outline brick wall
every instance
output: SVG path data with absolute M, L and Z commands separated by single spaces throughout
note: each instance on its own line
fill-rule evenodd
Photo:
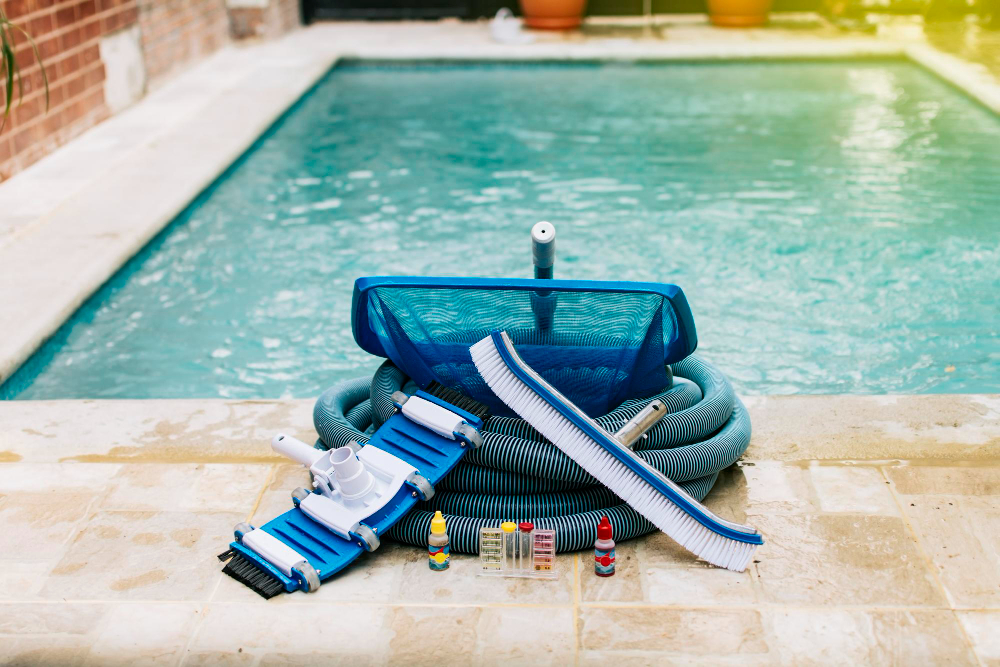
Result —
M 189 63 L 211 53 L 227 43 L 229 36 L 229 21 L 225 0 L 138 0 L 139 18 L 142 34 L 142 47 L 145 58 L 147 76 L 153 86 Z
M 258 11 L 251 18 L 239 13 L 246 1 L 236 0 L 0 0 L 0 4 L 10 20 L 24 27 L 37 41 L 49 78 L 51 96 L 49 113 L 44 113 L 44 96 L 40 70 L 25 39 L 19 39 L 18 59 L 24 78 L 24 104 L 13 109 L 0 136 L 0 182 L 10 177 L 142 95 L 148 82 L 153 87 L 228 43 L 232 38 L 277 36 L 299 24 L 298 0 L 252 0 Z M 102 61 L 102 45 L 124 36 L 137 40 L 142 53 L 136 52 L 141 78 L 137 91 L 128 90 L 122 102 L 120 85 L 106 98 L 105 82 L 114 83 L 116 67 L 105 67 L 115 60 Z M 249 18 L 253 28 L 248 32 L 238 30 L 241 21 Z M 0 82 L 0 100 L 5 93 L 5 85 Z M 128 30 L 138 31 L 135 35 L 123 35 Z
M 0 0 L 8 19 L 23 27 L 34 37 L 46 66 L 50 88 L 50 108 L 46 114 L 40 67 L 25 39 L 18 39 L 17 55 L 24 81 L 24 103 L 13 109 L 0 139 L 0 180 L 23 168 L 100 121 L 108 115 L 104 100 L 103 86 L 105 73 L 99 50 L 100 39 L 108 34 L 135 24 L 137 20 L 136 0 Z M 0 83 L 0 95 L 5 95 L 5 84 Z

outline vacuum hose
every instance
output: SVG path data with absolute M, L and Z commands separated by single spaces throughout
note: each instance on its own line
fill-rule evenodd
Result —
M 555 529 L 558 551 L 575 551 L 592 546 L 601 516 L 608 516 L 615 527 L 615 540 L 625 540 L 654 531 L 655 527 L 603 486 L 522 419 L 492 416 L 486 419 L 483 430 L 484 445 L 467 453 L 461 463 L 436 486 L 437 493 L 393 526 L 389 535 L 405 543 L 425 547 L 434 510 L 440 510 L 446 518 L 453 551 L 478 554 L 479 528 L 507 521 L 532 521 L 537 528 Z M 727 380 L 715 367 L 694 355 L 670 366 L 675 381 L 658 395 L 629 400 L 596 421 L 612 434 L 653 399 L 661 399 L 669 412 L 633 448 L 648 463 L 679 484 L 693 497 L 702 500 L 714 485 L 720 471 L 734 463 L 748 446 L 751 432 L 749 416 Z M 354 440 L 362 444 L 393 414 L 392 392 L 405 389 L 409 378 L 388 360 L 371 377 L 341 382 L 322 394 L 314 409 L 314 424 L 320 438 L 316 446 L 322 449 L 342 447 Z

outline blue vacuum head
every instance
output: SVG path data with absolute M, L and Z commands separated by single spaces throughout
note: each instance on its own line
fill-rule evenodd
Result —
M 668 386 L 671 378 L 665 365 L 682 360 L 696 349 L 697 338 L 692 314 L 681 288 L 670 284 L 538 279 L 504 279 L 433 277 L 367 277 L 356 280 L 352 308 L 352 330 L 358 346 L 373 354 L 389 358 L 423 388 L 435 381 L 488 405 L 495 414 L 511 414 L 484 382 L 472 361 L 468 348 L 495 329 L 506 330 L 525 362 L 588 414 L 603 414 L 626 399 L 645 397 Z

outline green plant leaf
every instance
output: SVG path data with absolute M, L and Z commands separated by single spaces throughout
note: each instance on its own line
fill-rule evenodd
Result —
M 14 65 L 14 54 L 8 43 L 4 40 L 2 47 L 5 64 L 6 82 L 6 99 L 4 115 L 8 115 L 11 107 L 14 89 L 14 76 L 15 72 Z
M 46 70 L 36 43 L 29 33 L 19 26 L 8 22 L 8 26 L 13 28 L 22 34 L 27 40 L 32 49 L 36 60 L 39 64 L 41 74 L 43 79 L 43 83 L 45 94 L 45 107 L 47 112 L 49 109 L 50 93 L 48 80 Z M 20 86 L 20 74 L 18 69 L 18 78 Z

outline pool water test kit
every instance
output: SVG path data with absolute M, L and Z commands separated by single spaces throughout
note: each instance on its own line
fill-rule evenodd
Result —
M 697 344 L 693 318 L 682 290 L 671 284 L 554 280 L 555 228 L 540 222 L 531 230 L 535 279 L 379 277 L 357 279 L 352 306 L 352 331 L 360 348 L 387 359 L 373 378 L 340 383 L 319 397 L 313 415 L 319 439 L 314 446 L 281 433 L 272 440 L 272 449 L 309 469 L 311 484 L 291 491 L 291 509 L 262 525 L 237 524 L 229 549 L 218 557 L 226 563 L 223 571 L 266 598 L 299 590 L 313 592 L 363 554 L 377 551 L 384 536 L 427 547 L 429 568 L 448 570 L 451 552 L 479 553 L 479 576 L 558 579 L 556 552 L 594 547 L 597 576 L 615 574 L 614 534 L 626 540 L 658 528 L 705 562 L 737 571 L 745 569 L 762 537 L 755 529 L 719 518 L 700 503 L 721 470 L 741 456 L 750 438 L 749 418 L 723 375 L 692 354 Z
M 498 527 L 480 527 L 479 555 L 480 559 L 480 575 L 544 579 L 555 579 L 559 577 L 556 567 L 556 530 L 536 529 L 531 522 L 516 523 L 508 521 L 503 523 Z

